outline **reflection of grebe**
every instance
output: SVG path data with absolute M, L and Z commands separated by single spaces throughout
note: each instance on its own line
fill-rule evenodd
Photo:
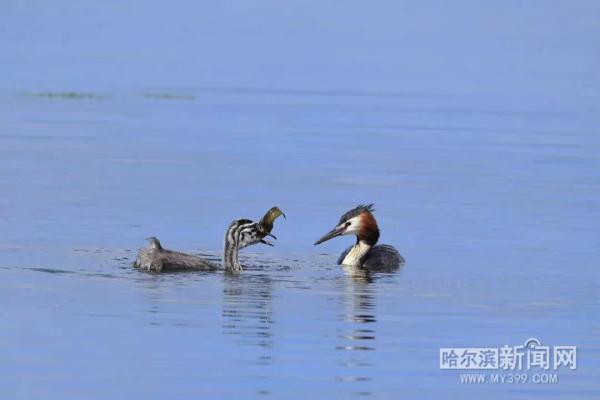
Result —
M 258 223 L 247 219 L 241 219 L 233 221 L 226 232 L 223 256 L 223 266 L 226 270 L 237 272 L 243 269 L 238 258 L 239 251 L 245 247 L 259 243 L 267 244 L 272 246 L 273 244 L 264 238 L 268 236 L 275 238 L 271 233 L 274 220 L 284 213 L 278 208 L 273 206 Z M 134 267 L 155 272 L 185 270 L 213 270 L 218 269 L 218 265 L 203 258 L 197 256 L 175 251 L 164 249 L 157 237 L 149 237 L 150 246 L 139 251 Z
M 405 262 L 404 259 L 394 247 L 389 245 L 376 245 L 380 235 L 380 232 L 376 221 L 372 213 L 374 211 L 372 203 L 368 205 L 360 205 L 342 215 L 336 227 L 325 235 L 314 244 L 317 245 L 338 236 L 353 234 L 356 236 L 356 244 L 345 250 L 338 259 L 338 264 L 354 266 L 360 266 L 365 268 L 381 270 L 389 270 L 397 268 Z
M 367 270 L 358 266 L 350 266 L 342 265 L 343 269 L 345 273 L 347 282 L 346 287 L 346 293 L 350 295 L 346 302 L 348 304 L 352 304 L 353 312 L 351 320 L 354 322 L 367 323 L 376 321 L 373 311 L 375 305 L 375 301 L 372 290 L 373 275 L 371 270 Z
M 374 289 L 369 271 L 357 266 L 342 266 L 346 276 L 343 281 L 343 300 L 344 308 L 343 317 L 345 322 L 352 324 L 346 326 L 340 338 L 345 339 L 341 345 L 337 345 L 335 349 L 353 352 L 352 358 L 343 357 L 342 361 L 343 365 L 353 368 L 342 379 L 351 381 L 370 380 L 354 367 L 371 365 L 369 357 L 361 352 L 376 350 L 376 333 L 377 319 L 375 311 L 375 302 Z

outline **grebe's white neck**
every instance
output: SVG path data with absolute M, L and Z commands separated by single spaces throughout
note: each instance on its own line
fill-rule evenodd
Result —
M 227 271 L 236 272 L 243 271 L 238 256 L 239 250 L 251 245 L 261 242 L 265 243 L 264 238 L 267 234 L 261 225 L 248 219 L 240 219 L 232 222 L 229 227 L 225 235 L 224 242 L 223 261 L 224 267 Z
M 346 256 L 343 260 L 341 264 L 351 266 L 361 266 L 372 247 L 368 242 L 363 240 L 359 240 L 350 250 Z

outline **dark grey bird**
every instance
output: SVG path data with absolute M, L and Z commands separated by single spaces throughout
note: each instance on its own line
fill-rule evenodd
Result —
M 313 244 L 317 245 L 338 236 L 351 234 L 356 236 L 356 244 L 351 246 L 342 253 L 337 262 L 339 265 L 357 266 L 374 270 L 393 270 L 405 263 L 404 259 L 394 247 L 390 245 L 376 245 L 379 239 L 380 233 L 377 222 L 372 213 L 374 212 L 373 204 L 360 205 L 342 215 L 336 227 L 322 237 Z
M 243 270 L 238 257 L 239 250 L 252 245 L 260 243 L 273 246 L 271 242 L 264 238 L 268 236 L 277 239 L 271 232 L 274 220 L 281 215 L 286 216 L 279 208 L 273 206 L 258 223 L 248 219 L 239 219 L 232 222 L 226 232 L 224 240 L 223 261 L 223 268 L 228 271 L 238 272 Z M 201 257 L 180 252 L 164 249 L 156 237 L 148 238 L 150 246 L 140 250 L 134 264 L 135 268 L 154 272 L 195 270 L 208 271 L 219 269 L 219 265 Z

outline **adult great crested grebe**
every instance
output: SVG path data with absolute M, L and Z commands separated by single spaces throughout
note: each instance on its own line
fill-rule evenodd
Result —
M 271 232 L 274 220 L 281 215 L 286 216 L 278 207 L 272 207 L 258 223 L 248 219 L 239 219 L 232 222 L 226 232 L 224 241 L 223 262 L 223 268 L 228 271 L 238 272 L 243 270 L 238 258 L 238 252 L 245 247 L 259 243 L 274 245 L 264 238 L 268 236 L 277 239 Z M 150 246 L 140 250 L 134 264 L 135 268 L 155 272 L 196 270 L 207 271 L 219 269 L 218 265 L 201 257 L 180 252 L 164 249 L 156 237 L 149 237 Z
M 406 261 L 393 246 L 387 245 L 376 245 L 380 236 L 380 232 L 376 221 L 372 213 L 374 211 L 372 203 L 367 205 L 360 205 L 342 215 L 336 227 L 313 244 L 317 245 L 338 236 L 353 234 L 356 236 L 356 244 L 345 250 L 338 259 L 337 263 L 342 265 L 357 266 L 376 270 L 388 270 L 397 268 Z

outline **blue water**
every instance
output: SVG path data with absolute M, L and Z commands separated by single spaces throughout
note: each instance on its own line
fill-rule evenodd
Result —
M 600 394 L 600 272 L 600 134 L 600 7 L 597 2 L 372 2 L 241 2 L 216 5 L 190 1 L 160 2 L 3 2 L 0 13 L 0 396 L 8 399 L 223 398 L 475 398 L 598 398 Z M 532 336 L 549 345 L 577 345 L 578 370 L 558 370 L 558 384 L 460 384 L 458 371 L 439 370 L 440 347 L 496 347 L 521 344 Z M 276 204 L 289 216 L 275 223 L 276 247 L 254 246 L 243 251 L 244 273 L 237 277 L 216 273 L 145 274 L 130 268 L 138 248 L 153 234 L 167 247 L 219 258 L 224 232 L 231 219 L 257 218 Z M 335 265 L 337 255 L 353 241 L 346 237 L 315 247 L 311 243 L 334 226 L 342 212 L 362 202 L 375 202 L 383 242 L 396 246 L 408 262 L 399 272 L 364 277 Z

